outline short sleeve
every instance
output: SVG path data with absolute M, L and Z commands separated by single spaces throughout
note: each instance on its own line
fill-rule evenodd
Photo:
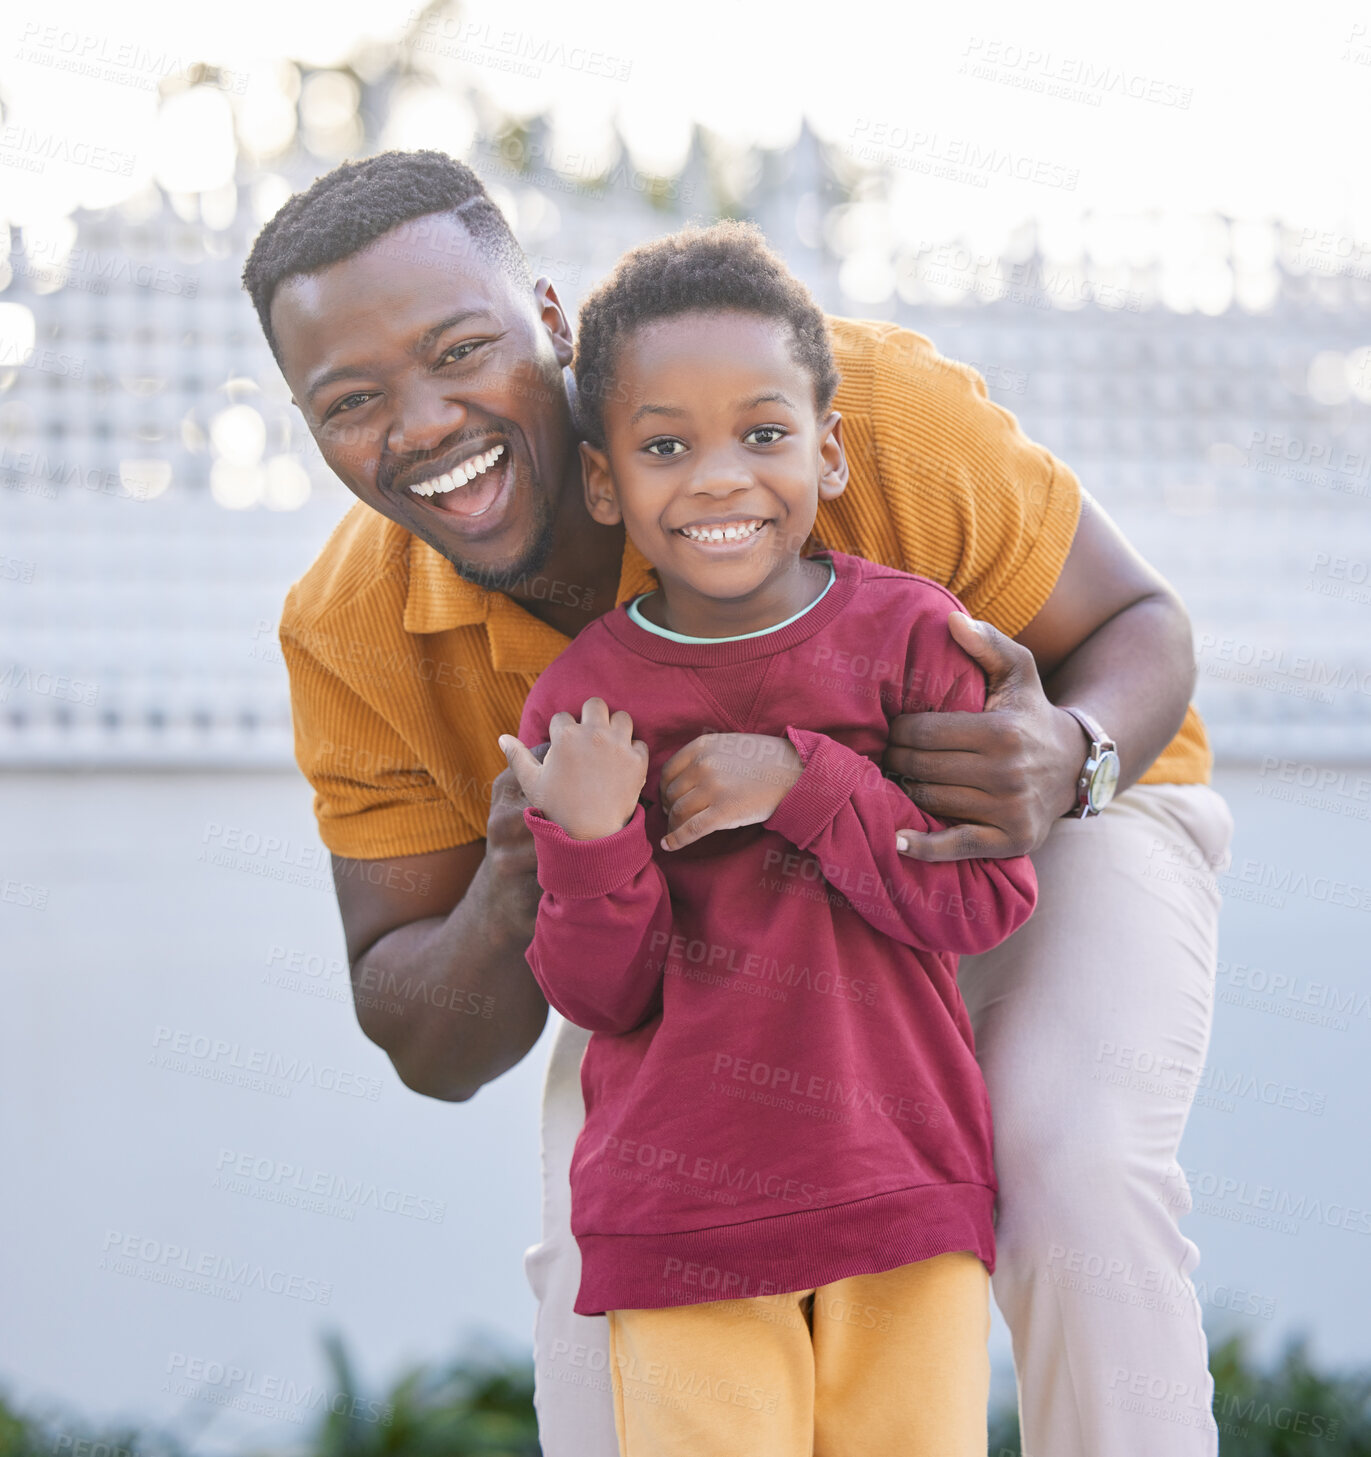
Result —
M 872 367 L 870 409 L 881 487 L 908 569 L 947 585 L 966 605 L 968 612 L 1014 637 L 1031 622 L 1052 592 L 1069 553 L 1081 506 L 1081 487 L 1075 475 L 1046 449 L 1027 438 L 1014 415 L 989 399 L 984 381 L 973 368 L 942 357 L 930 342 L 912 331 L 896 328 L 878 340 Z
M 322 842 L 334 854 L 351 859 L 381 859 L 434 852 L 485 839 L 485 819 L 445 795 L 430 773 L 416 763 L 416 754 L 394 727 L 283 626 L 279 639 L 289 674 L 296 760 L 314 790 L 314 809 Z

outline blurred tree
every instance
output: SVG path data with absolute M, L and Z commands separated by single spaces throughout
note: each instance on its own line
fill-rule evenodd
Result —
M 336 1397 L 307 1450 L 310 1457 L 539 1457 L 537 1430 L 532 1402 L 533 1382 L 531 1365 L 520 1361 L 501 1361 L 467 1355 L 441 1366 L 418 1365 L 402 1375 L 379 1402 L 360 1388 L 340 1336 L 328 1336 L 325 1347 Z
M 369 1396 L 359 1382 L 341 1337 L 332 1334 L 324 1343 L 334 1396 L 329 1410 L 303 1444 L 290 1448 L 290 1457 L 539 1457 L 531 1365 L 526 1361 L 465 1352 L 447 1363 L 416 1366 L 401 1375 L 383 1396 Z M 1233 1335 L 1212 1348 L 1211 1365 L 1216 1385 L 1214 1406 L 1224 1457 L 1371 1457 L 1371 1370 L 1327 1374 L 1313 1368 L 1306 1338 L 1293 1338 L 1270 1367 L 1259 1367 L 1250 1356 L 1246 1335 Z M 50 1457 L 82 1452 L 98 1457 L 192 1457 L 195 1441 L 159 1431 L 93 1427 L 77 1420 L 20 1413 L 0 1398 L 0 1457 Z M 1017 1415 L 1012 1407 L 992 1414 L 988 1457 L 1021 1457 Z M 266 1448 L 255 1457 L 284 1457 L 280 1449 Z

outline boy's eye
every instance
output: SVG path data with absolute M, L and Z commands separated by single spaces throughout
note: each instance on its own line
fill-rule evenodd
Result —
M 646 452 L 669 458 L 685 450 L 684 443 L 674 438 L 661 438 L 649 442 L 644 448 Z
M 764 446 L 773 444 L 783 438 L 786 432 L 780 427 L 772 425 L 767 425 L 754 428 L 744 435 L 745 442 Z

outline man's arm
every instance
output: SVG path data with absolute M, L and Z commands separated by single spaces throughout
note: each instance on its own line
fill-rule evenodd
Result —
M 1043 607 L 1015 640 L 1031 651 L 1050 701 L 1082 707 L 1116 733 L 1128 724 L 1128 742 L 1119 744 L 1122 789 L 1135 782 L 1149 768 L 1180 727 L 1197 681 L 1191 622 L 1182 601 L 1164 577 L 1140 556 L 1093 498 L 1083 494 L 1079 524 L 1060 578 Z
M 358 1021 L 366 1035 L 386 1051 L 403 1082 L 416 1092 L 448 1101 L 463 1101 L 521 1060 L 541 1035 L 549 1008 L 524 956 L 533 935 L 540 893 L 532 838 L 522 816 L 527 803 L 508 769 L 495 778 L 486 841 L 385 862 L 333 858 L 335 884 L 344 927 Z M 396 886 L 413 886 L 423 874 L 430 877 L 423 893 Z M 385 873 L 392 865 L 413 875 Z
M 1054 821 L 1071 809 L 1088 745 L 1079 723 L 1055 704 L 1083 707 L 1115 737 L 1121 761 L 1120 790 L 1137 781 L 1175 734 L 1184 718 L 1196 677 L 1191 627 L 1185 608 L 1167 581 L 1136 553 L 1099 505 L 1084 495 L 1078 526 L 1060 576 L 1043 607 L 1014 641 L 982 622 L 979 631 L 959 615 L 948 620 L 955 638 L 986 670 L 989 691 L 984 715 L 920 713 L 893 719 L 885 767 L 900 777 L 912 800 L 935 817 L 968 822 L 911 842 L 909 853 L 922 860 L 1026 854 L 1044 841 Z

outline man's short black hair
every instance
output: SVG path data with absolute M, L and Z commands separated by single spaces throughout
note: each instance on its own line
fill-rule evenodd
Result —
M 387 151 L 358 162 L 346 162 L 319 178 L 307 189 L 292 196 L 262 228 L 247 258 L 242 278 L 278 364 L 281 356 L 270 323 L 270 309 L 277 287 L 291 276 L 312 273 L 355 254 L 398 226 L 431 214 L 454 213 L 483 253 L 502 266 L 517 283 L 532 287 L 527 262 L 505 218 L 473 170 L 438 150 Z
M 773 319 L 789 327 L 793 355 L 812 378 L 816 411 L 822 416 L 830 408 L 839 380 L 824 314 L 807 288 L 787 268 L 755 224 L 728 219 L 708 226 L 691 226 L 628 251 L 581 306 L 573 367 L 578 391 L 577 421 L 584 438 L 599 448 L 604 446 L 603 405 L 615 385 L 616 358 L 626 337 L 642 325 L 688 313 L 732 309 Z

